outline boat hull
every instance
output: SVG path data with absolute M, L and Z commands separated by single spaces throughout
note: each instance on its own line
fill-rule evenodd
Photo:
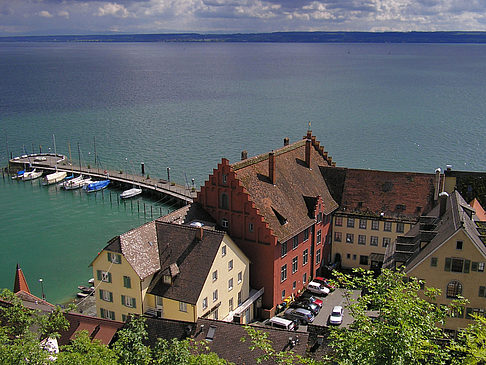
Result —
M 61 181 L 66 178 L 67 174 L 67 173 L 62 171 L 58 171 L 56 172 L 48 175 L 47 174 L 43 180 L 43 185 L 49 185 L 57 183 Z
M 132 188 L 121 193 L 120 196 L 121 199 L 128 199 L 136 196 L 141 194 L 142 193 L 142 189 L 138 188 Z
M 41 171 L 37 171 L 34 169 L 33 171 L 27 172 L 23 174 L 22 179 L 23 181 L 27 181 L 34 180 L 41 177 L 43 174 L 43 172 Z
M 109 185 L 110 181 L 111 180 L 104 180 L 102 181 L 97 181 L 89 184 L 85 186 L 84 190 L 88 193 L 96 192 L 104 189 Z

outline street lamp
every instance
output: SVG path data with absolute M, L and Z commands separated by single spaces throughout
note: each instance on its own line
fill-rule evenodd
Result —
M 44 291 L 43 280 L 44 279 L 40 278 L 39 281 L 41 285 L 42 299 L 44 300 L 46 299 Z

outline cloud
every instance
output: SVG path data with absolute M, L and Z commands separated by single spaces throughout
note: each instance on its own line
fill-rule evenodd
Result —
M 120 4 L 114 3 L 107 3 L 102 6 L 98 8 L 98 10 L 96 14 L 98 16 L 112 16 L 117 17 L 126 18 L 130 15 L 128 11 L 125 7 L 125 6 Z
M 56 14 L 60 17 L 63 17 L 67 19 L 69 19 L 70 15 L 68 11 L 62 10 L 60 11 Z
M 50 18 L 54 17 L 53 16 L 49 11 L 43 10 L 38 13 L 38 15 L 41 17 Z

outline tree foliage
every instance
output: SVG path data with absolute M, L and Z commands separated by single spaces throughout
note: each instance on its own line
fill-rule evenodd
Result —
M 473 314 L 475 321 L 465 329 L 459 332 L 457 341 L 452 342 L 449 348 L 453 354 L 452 358 L 454 364 L 486 364 L 486 318 L 475 314 Z

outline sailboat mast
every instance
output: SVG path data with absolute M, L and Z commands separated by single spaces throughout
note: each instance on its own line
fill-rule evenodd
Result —
M 82 170 L 81 161 L 80 155 L 80 151 L 79 142 L 77 144 L 78 153 L 79 167 L 80 171 Z
M 55 158 L 55 169 L 57 172 L 57 152 L 56 145 L 55 136 L 53 133 L 53 142 L 54 146 Z

